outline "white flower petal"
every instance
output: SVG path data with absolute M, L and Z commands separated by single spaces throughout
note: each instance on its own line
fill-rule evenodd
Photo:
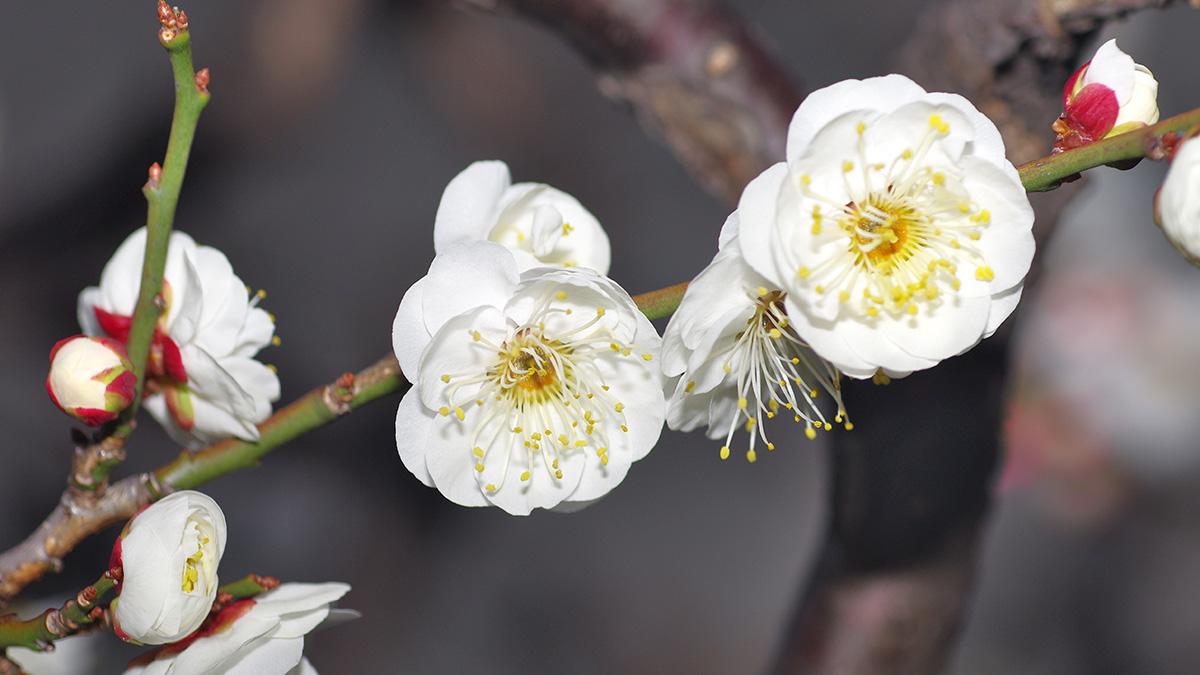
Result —
M 1134 60 L 1119 48 L 1115 39 L 1110 39 L 1098 48 L 1082 78 L 1083 86 L 1094 83 L 1103 84 L 1114 91 L 1119 105 L 1126 104 L 1132 94 L 1134 81 Z
M 773 248 L 778 246 L 777 218 L 778 206 L 783 185 L 789 174 L 787 163 L 779 163 L 769 168 L 749 183 L 743 192 L 738 207 L 738 245 L 745 260 L 753 269 L 777 286 L 782 286 L 786 280 L 778 278 L 780 272 L 776 269 Z
M 1005 320 L 1010 316 L 1017 306 L 1021 298 L 1023 290 L 1023 285 L 1019 285 L 993 297 L 989 313 L 988 321 L 983 338 L 991 337 Z
M 895 74 L 862 80 L 845 80 L 813 92 L 803 101 L 794 115 L 789 127 L 787 149 L 787 160 L 793 161 L 805 152 L 809 144 L 819 131 L 834 119 L 851 110 L 876 110 L 885 112 L 919 99 L 926 91 L 909 78 Z
M 429 437 L 433 432 L 436 414 L 421 403 L 416 387 L 411 387 L 404 395 L 398 408 L 396 422 L 396 438 L 398 451 L 404 466 L 427 487 L 435 487 L 426 464 L 425 455 L 428 448 Z
M 501 246 L 490 242 L 472 242 L 453 247 L 435 258 L 425 279 L 422 297 L 422 316 L 429 334 L 435 334 L 447 320 L 469 309 L 482 306 L 503 307 L 517 284 L 518 278 L 516 264 L 511 253 Z M 406 334 L 393 339 L 410 339 Z
M 444 192 L 435 218 L 434 235 L 435 252 L 440 254 L 459 244 L 486 240 L 493 226 L 501 199 L 512 183 L 507 165 L 498 161 L 481 161 L 471 165 L 451 180 Z

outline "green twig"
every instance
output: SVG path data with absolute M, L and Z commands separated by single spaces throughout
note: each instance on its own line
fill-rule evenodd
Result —
M 127 348 L 137 381 L 137 390 L 134 401 L 122 418 L 123 424 L 118 430 L 117 435 L 128 435 L 132 428 L 128 423 L 137 411 L 143 393 L 147 361 L 156 326 L 166 303 L 162 295 L 164 271 L 171 231 L 199 118 L 210 99 L 207 70 L 195 73 L 193 66 L 190 37 L 185 20 L 181 28 L 164 25 L 160 33 L 160 40 L 167 51 L 173 71 L 176 95 L 174 115 L 164 163 L 160 170 L 155 164 L 143 191 L 148 204 L 146 248 L 139 293 L 128 337 Z
M 50 651 L 54 641 L 72 635 L 102 619 L 104 610 L 120 582 L 121 574 L 119 569 L 108 571 L 97 581 L 66 602 L 61 608 L 48 610 L 37 617 L 20 621 L 14 616 L 0 617 L 0 650 L 10 647 L 23 647 L 36 651 Z
M 1157 159 L 1165 137 L 1169 134 L 1185 134 L 1200 125 L 1200 109 L 1196 109 L 1172 117 L 1153 125 L 1134 130 L 1071 150 L 1032 161 L 1018 167 L 1023 185 L 1030 192 L 1048 191 L 1059 187 L 1064 180 L 1077 175 L 1089 169 L 1108 164 L 1133 160 L 1148 156 Z
M 280 585 L 280 581 L 273 577 L 251 574 L 236 581 L 220 586 L 218 590 L 218 599 L 226 602 L 254 597 L 274 589 Z

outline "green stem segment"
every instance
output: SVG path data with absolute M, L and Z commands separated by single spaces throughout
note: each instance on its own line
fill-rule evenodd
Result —
M 1063 180 L 1079 174 L 1086 170 L 1108 164 L 1139 159 L 1148 156 L 1161 159 L 1161 155 L 1155 157 L 1163 145 L 1164 137 L 1172 133 L 1185 135 L 1200 126 L 1200 109 L 1195 109 L 1172 117 L 1153 125 L 1134 130 L 1071 150 L 1034 160 L 1018 167 L 1023 185 L 1030 192 L 1050 191 L 1060 186 Z
M 97 622 L 103 616 L 103 608 L 111 601 L 119 584 L 119 570 L 106 572 L 101 578 L 64 604 L 61 608 L 48 610 L 37 617 L 25 620 L 18 620 L 12 616 L 0 618 L 0 651 L 10 647 L 23 647 L 36 651 L 46 651 L 53 642 L 73 634 Z
M 149 354 L 156 326 L 166 303 L 162 295 L 164 272 L 172 227 L 199 118 L 211 98 L 205 86 L 199 82 L 193 66 L 189 32 L 181 31 L 165 44 L 172 67 L 176 92 L 174 116 L 162 172 L 155 167 L 143 191 L 148 204 L 146 248 L 138 296 L 127 341 L 127 349 L 137 380 L 137 391 L 134 401 L 124 414 L 116 435 L 125 437 L 133 430 L 131 422 L 139 407 L 143 391 Z

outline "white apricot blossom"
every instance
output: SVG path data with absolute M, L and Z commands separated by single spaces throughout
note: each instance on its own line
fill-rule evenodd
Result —
M 747 461 L 756 462 L 760 444 L 770 452 L 776 448 L 767 436 L 766 422 L 780 416 L 805 425 L 806 436 L 815 438 L 817 429 L 831 430 L 834 421 L 853 429 L 842 402 L 839 373 L 813 352 L 795 332 L 784 307 L 785 293 L 745 264 L 738 245 L 736 212 L 722 230 L 720 248 L 713 260 L 690 284 L 663 337 L 663 371 L 666 376 L 679 379 L 668 402 L 667 423 L 670 428 L 687 432 L 706 425 L 709 438 L 724 440 L 719 457 L 728 460 L 735 433 L 743 427 L 748 435 Z M 823 394 L 833 400 L 834 414 L 826 415 L 817 401 Z
M 1157 104 L 1158 82 L 1148 68 L 1140 64 L 1118 47 L 1114 38 L 1099 47 L 1093 57 L 1073 74 L 1064 87 L 1063 98 L 1064 111 L 1053 127 L 1058 135 L 1056 150 L 1065 150 L 1123 133 L 1158 121 L 1160 114 Z
M 177 644 L 169 645 L 136 661 L 125 671 L 125 675 L 317 675 L 317 671 L 303 655 L 305 636 L 332 618 L 353 617 L 356 613 L 330 608 L 351 589 L 345 583 L 287 583 L 256 597 L 238 601 L 224 608 L 207 622 L 194 636 Z
M 223 513 L 214 500 L 198 491 L 182 491 L 170 495 L 153 504 L 131 519 L 114 547 L 113 562 L 124 570 L 118 597 L 112 604 L 114 631 L 124 640 L 139 644 L 160 645 L 177 641 L 196 631 L 208 616 L 218 589 L 218 565 L 225 549 L 227 528 Z
M 434 231 L 435 252 L 439 254 L 458 244 L 477 241 L 493 241 L 511 249 L 521 271 L 544 265 L 590 268 L 603 275 L 608 273 L 610 262 L 610 245 L 606 232 L 594 216 L 572 196 L 548 185 L 537 183 L 512 183 L 508 166 L 502 161 L 480 161 L 473 164 L 456 176 L 445 188 L 436 216 Z
M 749 266 L 784 294 L 783 311 L 799 338 L 843 372 L 855 378 L 905 375 L 966 351 L 993 333 L 1017 306 L 1034 251 L 1033 212 L 1015 167 L 1007 159 L 997 127 L 959 95 L 927 92 L 902 75 L 839 82 L 811 94 L 798 109 L 789 128 L 787 160 L 770 168 L 747 185 L 739 204 L 739 246 Z
M 586 268 L 535 268 L 520 274 L 512 253 L 497 244 L 480 242 L 454 247 L 435 258 L 427 275 L 406 291 L 394 323 L 393 347 L 403 371 L 414 385 L 403 397 L 396 420 L 397 445 L 404 465 L 420 480 L 463 506 L 497 506 L 512 515 L 526 515 L 536 508 L 571 510 L 601 497 L 623 480 L 632 463 L 647 455 L 658 439 L 665 416 L 663 381 L 655 360 L 662 342 L 650 323 L 618 284 Z
M 275 341 L 273 317 L 257 306 L 263 292 L 252 298 L 243 282 L 237 277 L 225 255 L 213 247 L 198 246 L 188 234 L 173 232 L 169 243 L 163 291 L 166 306 L 155 332 L 147 367 L 147 394 L 144 405 L 178 443 L 197 449 L 232 436 L 251 441 L 258 439 L 257 424 L 271 415 L 271 403 L 280 397 L 280 383 L 274 371 L 254 358 L 259 351 Z M 100 286 L 84 289 L 78 300 L 78 320 L 88 335 L 104 335 L 126 343 L 139 290 L 146 238 L 145 227 L 129 236 L 103 269 Z
M 1170 242 L 1192 263 L 1200 266 L 1200 142 L 1193 139 L 1184 142 L 1177 150 L 1162 187 L 1156 198 L 1156 209 L 1159 223 Z

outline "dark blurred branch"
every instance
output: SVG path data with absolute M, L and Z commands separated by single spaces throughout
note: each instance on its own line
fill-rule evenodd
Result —
M 664 140 L 699 182 L 727 203 L 735 204 L 744 185 L 761 171 L 784 156 L 787 126 L 802 94 L 751 28 L 719 3 L 684 0 L 460 0 L 480 8 L 519 15 L 544 23 L 579 49 L 599 73 L 602 93 L 629 106 L 652 134 Z
M 982 527 L 989 505 L 992 476 L 999 459 L 1005 378 L 1009 361 L 1004 331 L 967 354 L 885 387 L 858 386 L 846 393 L 857 420 L 855 433 L 835 436 L 832 463 L 833 524 L 817 570 L 807 589 L 776 666 L 777 673 L 926 675 L 943 669 L 968 607 Z M 903 49 L 899 66 L 928 89 L 958 92 L 968 97 L 1001 128 L 1011 159 L 1018 162 L 1046 155 L 1052 138 L 1048 126 L 1060 113 L 1062 85 L 1079 62 L 1085 40 L 1109 18 L 1145 6 L 1162 6 L 1165 2 L 1043 2 L 1039 0 L 941 0 L 917 18 L 917 30 Z M 1078 192 L 1071 186 L 1033 199 L 1037 214 L 1036 234 L 1045 242 L 1065 204 Z M 1153 149 L 1133 134 L 1084 151 L 1141 154 Z M 1039 175 L 1045 159 L 1021 167 L 1026 186 L 1038 190 L 1052 183 Z M 1085 152 L 1051 159 L 1060 178 Z
M 849 394 L 860 432 L 835 436 L 831 465 L 833 519 L 827 542 L 776 667 L 779 673 L 934 673 L 942 669 L 965 612 L 991 479 L 998 457 L 1007 356 L 1006 339 L 1000 335 L 964 356 L 886 387 L 856 386 Z M 471 0 L 476 6 L 518 14 L 548 25 L 589 58 L 601 75 L 601 91 L 629 104 L 654 133 L 666 139 L 678 157 L 709 189 L 735 204 L 743 186 L 764 167 L 783 158 L 787 124 L 801 97 L 784 71 L 737 18 L 714 2 L 677 0 Z M 1000 126 L 1013 161 L 1029 161 L 1049 152 L 1050 125 L 1059 113 L 1061 87 L 1079 59 L 1082 42 L 1108 19 L 1142 8 L 1168 5 L 1164 0 L 941 0 L 917 20 L 900 67 L 928 89 L 963 93 Z M 1034 200 L 1043 241 L 1075 189 L 1065 189 Z M 1028 179 L 1036 179 L 1041 164 L 1030 164 Z

